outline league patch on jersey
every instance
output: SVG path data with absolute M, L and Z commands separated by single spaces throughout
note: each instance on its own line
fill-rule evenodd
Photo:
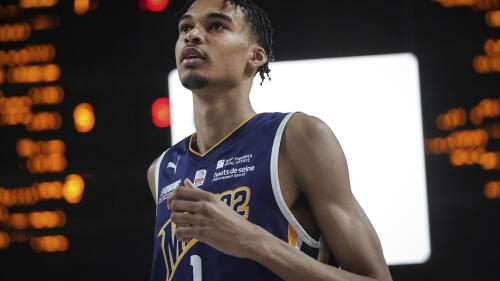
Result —
M 197 187 L 199 187 L 203 185 L 207 174 L 207 170 L 203 170 L 205 169 L 196 171 L 195 177 L 194 180 L 194 185 Z
M 168 185 L 163 188 L 162 188 L 158 202 L 158 204 L 162 203 L 164 201 L 168 198 L 168 195 L 178 187 L 180 186 L 181 180 L 179 180 L 175 182 Z

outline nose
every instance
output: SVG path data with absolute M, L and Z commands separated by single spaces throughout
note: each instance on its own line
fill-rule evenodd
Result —
M 199 45 L 197 44 L 201 44 L 204 40 L 202 33 L 199 29 L 198 27 L 194 27 L 187 33 L 184 40 L 186 44 L 190 44 L 188 43 Z

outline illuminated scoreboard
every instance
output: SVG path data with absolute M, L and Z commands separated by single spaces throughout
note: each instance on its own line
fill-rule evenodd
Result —
M 460 168 L 474 166 L 479 166 L 485 173 L 488 180 L 482 184 L 484 197 L 488 199 L 500 199 L 500 178 L 496 178 L 500 169 L 500 151 L 496 150 L 500 136 L 500 124 L 497 120 L 500 116 L 500 98 L 494 98 L 499 96 L 496 91 L 493 98 L 487 98 L 478 101 L 469 109 L 462 107 L 454 107 L 436 117 L 435 124 L 439 130 L 449 135 L 426 139 L 426 151 L 432 155 L 443 155 L 448 156 L 451 165 Z M 483 45 L 484 54 L 479 54 L 473 57 L 471 65 L 478 75 L 498 75 L 500 71 L 500 38 L 485 38 Z M 484 24 L 490 28 L 495 29 L 500 28 L 500 0 L 481 0 L 471 1 L 449 0 L 439 0 L 438 3 L 447 8 L 460 7 L 468 7 L 475 10 L 484 11 Z
M 62 81 L 65 70 L 58 63 L 59 46 L 53 33 L 62 27 L 60 3 L 56 0 L 19 0 L 21 1 L 0 4 L 0 152 L 1 159 L 0 182 L 0 250 L 16 250 L 17 245 L 26 244 L 36 253 L 68 252 L 72 239 L 65 232 L 65 227 L 73 221 L 68 212 L 72 205 L 80 203 L 85 195 L 85 177 L 72 168 L 72 161 L 67 152 L 78 149 L 66 137 L 71 134 L 77 135 L 91 132 L 95 124 L 95 119 L 93 106 L 82 101 L 75 104 L 68 103 L 67 97 L 73 93 L 65 91 Z M 83 15 L 98 6 L 98 1 L 72 0 L 74 15 Z M 62 110 L 71 108 L 71 112 Z M 15 152 L 14 158 L 10 152 Z

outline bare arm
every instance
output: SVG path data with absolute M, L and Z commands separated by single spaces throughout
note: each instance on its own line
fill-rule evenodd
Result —
M 351 192 L 347 164 L 344 154 L 338 141 L 327 125 L 320 120 L 303 114 L 296 114 L 289 122 L 282 144 L 282 151 L 286 156 L 284 161 L 290 161 L 293 177 L 308 201 L 311 211 L 321 231 L 322 235 L 339 264 L 342 270 L 318 262 L 271 235 L 265 235 L 263 240 L 264 250 L 255 251 L 252 258 L 259 262 L 286 280 L 290 281 L 295 280 L 392 280 L 376 232 Z
M 156 190 L 155 173 L 156 164 L 158 161 L 158 159 L 156 159 L 150 166 L 148 169 L 147 176 L 148 182 L 154 201 L 157 202 L 156 194 Z

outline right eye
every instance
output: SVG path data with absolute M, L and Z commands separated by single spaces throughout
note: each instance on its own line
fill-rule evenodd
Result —
M 185 33 L 192 29 L 192 27 L 191 26 L 187 24 L 184 24 L 179 27 L 179 31 L 182 33 Z

